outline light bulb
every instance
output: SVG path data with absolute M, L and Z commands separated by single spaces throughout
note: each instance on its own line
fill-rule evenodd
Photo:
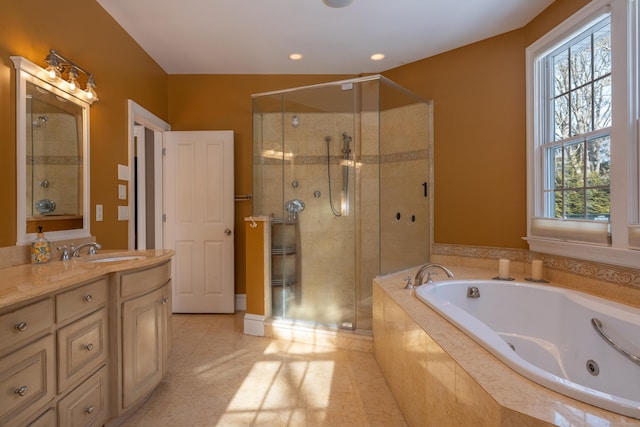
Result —
M 75 67 L 71 67 L 69 71 L 69 81 L 68 79 L 69 86 L 69 90 L 72 92 L 76 91 L 79 87 L 77 80 L 78 74 L 77 70 Z
M 48 65 L 46 70 L 48 79 L 52 81 L 56 80 L 61 78 L 61 73 L 59 67 L 59 62 L 54 50 L 51 50 L 45 61 Z
M 96 91 L 94 89 L 95 85 L 95 82 L 92 76 L 90 74 L 87 84 L 86 88 L 85 93 L 87 97 L 90 101 L 94 101 L 98 99 Z
M 85 91 L 87 98 L 91 100 L 95 100 L 97 99 L 97 95 L 93 87 L 87 87 L 87 89 Z
M 58 79 L 61 78 L 61 74 L 59 68 L 58 70 L 57 66 L 50 65 L 47 69 L 47 75 L 49 80 L 53 81 Z

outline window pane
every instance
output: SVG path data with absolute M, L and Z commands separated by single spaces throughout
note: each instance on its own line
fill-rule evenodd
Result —
M 547 179 L 545 185 L 545 189 L 555 189 L 562 188 L 562 169 L 563 161 L 562 154 L 563 150 L 561 146 L 556 146 L 547 148 L 547 162 L 548 168 Z
M 558 218 L 564 218 L 564 205 L 563 201 L 562 192 L 557 191 L 550 193 L 552 197 L 551 203 L 548 205 L 554 207 L 553 217 Z
M 554 113 L 555 131 L 554 140 L 558 141 L 569 137 L 569 95 L 564 95 L 559 97 L 554 100 Z
M 591 39 L 590 35 L 571 46 L 570 60 L 571 82 L 571 89 L 576 88 L 588 83 L 592 80 L 592 66 L 591 57 L 592 59 Z
M 594 82 L 594 130 L 605 128 L 611 126 L 611 76 L 609 75 Z
M 592 92 L 590 84 L 571 92 L 571 135 L 573 136 L 592 131 Z
M 564 156 L 564 177 L 563 184 L 564 188 L 584 188 L 584 145 L 581 141 L 576 143 L 565 145 Z
M 587 187 L 610 186 L 610 140 L 609 136 L 605 136 L 588 141 L 587 146 L 587 159 L 588 163 L 587 178 Z
M 564 202 L 565 218 L 574 219 L 578 219 L 585 218 L 585 197 L 584 190 L 570 190 L 564 192 Z
M 554 96 L 558 97 L 557 96 L 568 92 L 569 88 L 569 73 L 568 48 L 562 52 L 558 54 L 553 57 L 554 76 Z
M 611 73 L 611 43 L 610 30 L 611 32 L 610 24 L 606 25 L 606 26 L 594 33 L 594 59 L 593 57 L 594 67 L 595 79 L 602 77 Z
M 591 189 L 586 191 L 587 197 L 588 216 L 586 217 L 589 219 L 604 220 L 608 221 L 610 216 L 610 189 Z

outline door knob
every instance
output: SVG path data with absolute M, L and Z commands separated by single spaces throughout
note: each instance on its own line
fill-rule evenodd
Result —
M 232 234 L 232 231 L 228 228 L 226 229 L 225 229 L 224 233 L 228 236 Z

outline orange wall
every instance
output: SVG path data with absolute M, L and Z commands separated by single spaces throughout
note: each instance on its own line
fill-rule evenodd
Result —
M 434 241 L 443 243 L 493 246 L 517 248 L 526 246 L 520 237 L 526 235 L 525 211 L 526 206 L 525 135 L 525 57 L 522 30 L 508 33 L 384 73 L 389 78 L 417 94 L 434 101 L 435 213 Z
M 385 72 L 385 76 L 425 98 L 434 100 L 435 212 L 434 242 L 440 243 L 518 248 L 526 248 L 526 242 L 520 238 L 526 235 L 526 131 L 525 48 L 589 1 L 583 0 L 558 0 L 524 28 L 495 37 Z
M 95 1 L 60 0 L 55 2 L 40 0 L 24 1 L 1 1 L 0 6 L 2 21 L 0 28 L 0 157 L 0 200 L 4 201 L 0 214 L 0 246 L 14 245 L 16 241 L 15 220 L 16 211 L 15 148 L 15 71 L 9 55 L 22 56 L 41 66 L 46 66 L 43 61 L 51 48 L 55 49 L 74 62 L 94 73 L 99 99 L 91 108 L 90 137 L 91 141 L 90 156 L 91 206 L 92 218 L 95 218 L 95 203 L 104 204 L 104 222 L 91 221 L 91 231 L 105 248 L 127 248 L 127 221 L 117 221 L 117 164 L 128 164 L 127 131 L 127 99 L 131 98 L 163 119 L 167 120 L 167 75 Z

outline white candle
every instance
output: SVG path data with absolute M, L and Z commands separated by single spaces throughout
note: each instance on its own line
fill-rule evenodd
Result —
M 499 268 L 498 277 L 502 279 L 506 279 L 509 278 L 510 260 L 506 259 L 500 259 L 499 262 Z
M 543 261 L 541 260 L 532 260 L 531 271 L 531 278 L 534 280 L 542 280 L 543 278 Z

